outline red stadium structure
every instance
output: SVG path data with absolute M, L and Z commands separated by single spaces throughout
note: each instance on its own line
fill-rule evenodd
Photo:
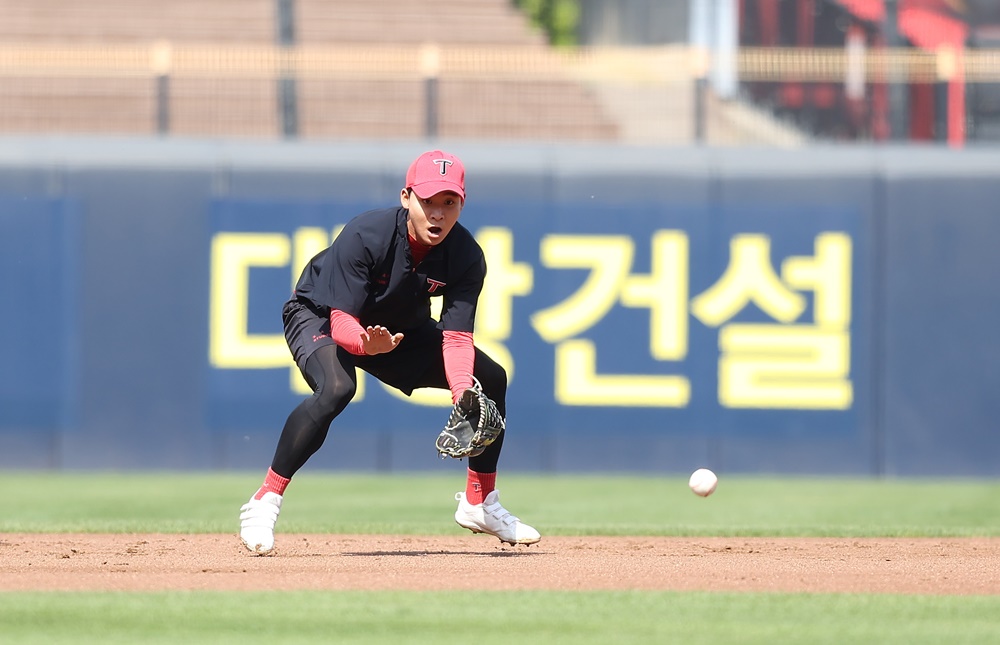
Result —
M 950 63 L 947 77 L 937 81 L 923 79 L 905 81 L 899 122 L 906 124 L 902 131 L 893 132 L 888 82 L 861 79 L 861 83 L 810 82 L 747 83 L 749 93 L 758 101 L 771 105 L 775 112 L 791 118 L 820 138 L 885 140 L 890 138 L 917 141 L 944 141 L 953 146 L 962 146 L 967 139 L 966 124 L 997 117 L 975 105 L 971 111 L 966 103 L 969 92 L 960 63 L 967 48 L 995 45 L 989 34 L 1000 32 L 1000 8 L 995 3 L 955 0 L 739 0 L 741 46 L 778 47 L 842 47 L 858 53 L 895 46 L 936 53 L 948 52 Z

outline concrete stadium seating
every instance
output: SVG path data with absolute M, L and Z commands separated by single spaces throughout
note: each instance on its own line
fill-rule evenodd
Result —
M 244 49 L 275 51 L 278 29 L 277 0 L 92 0 L 82 4 L 59 0 L 0 0 L 0 47 L 15 47 L 25 63 L 0 63 L 0 81 L 6 89 L 0 99 L 0 133 L 75 134 L 151 134 L 165 124 L 165 134 L 185 136 L 277 138 L 283 131 L 277 75 L 271 70 L 230 74 L 218 71 L 193 73 L 174 65 L 160 70 L 120 59 L 151 59 L 155 47 L 172 47 L 174 52 L 193 47 L 221 48 L 237 58 Z M 546 37 L 506 0 L 381 0 L 377 2 L 332 2 L 328 0 L 297 0 L 294 4 L 294 37 L 301 48 L 406 47 L 414 59 L 420 47 L 432 40 L 443 46 L 512 47 L 546 50 Z M 588 88 L 567 78 L 538 78 L 449 76 L 444 70 L 438 87 L 438 136 L 499 138 L 613 140 L 620 131 Z M 369 74 L 340 70 L 295 79 L 296 135 L 301 138 L 419 138 L 427 135 L 426 87 L 419 73 Z M 51 62 L 51 51 L 62 49 L 66 64 Z M 168 74 L 169 84 L 157 84 L 158 74 Z

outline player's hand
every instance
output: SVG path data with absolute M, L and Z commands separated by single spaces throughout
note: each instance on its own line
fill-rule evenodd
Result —
M 377 326 L 368 326 L 365 332 L 361 334 L 362 343 L 366 354 L 371 355 L 386 353 L 393 350 L 405 336 L 401 333 L 392 334 L 384 327 L 376 325 Z

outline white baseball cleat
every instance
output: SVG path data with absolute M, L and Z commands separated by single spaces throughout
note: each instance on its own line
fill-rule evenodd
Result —
M 274 527 L 279 514 L 283 496 L 273 492 L 266 492 L 259 500 L 252 498 L 241 508 L 240 520 L 241 520 L 240 538 L 245 547 L 250 551 L 259 555 L 268 555 L 274 550 Z
M 511 545 L 522 544 L 527 545 L 539 542 L 541 537 L 538 531 L 532 527 L 522 522 L 503 507 L 499 501 L 499 492 L 495 490 L 488 494 L 483 503 L 474 505 L 467 502 L 464 492 L 457 493 L 455 498 L 459 503 L 455 515 L 456 522 L 461 526 L 475 533 L 485 533 L 497 537 L 501 542 L 505 542 Z

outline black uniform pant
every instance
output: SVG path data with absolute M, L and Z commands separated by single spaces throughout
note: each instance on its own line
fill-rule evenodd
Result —
M 324 443 L 332 422 L 346 407 L 356 393 L 357 383 L 356 369 L 360 368 L 387 384 L 409 394 L 415 389 L 427 387 L 448 389 L 442 353 L 443 333 L 430 321 L 425 327 L 404 332 L 404 339 L 393 351 L 373 356 L 356 356 L 332 343 L 320 345 L 311 352 L 300 367 L 304 377 L 314 392 L 290 413 L 282 430 L 271 466 L 272 470 L 280 476 L 291 478 Z M 505 369 L 476 347 L 474 375 L 482 385 L 484 392 L 495 402 L 500 413 L 506 418 L 505 402 L 507 379 Z M 469 458 L 468 467 L 475 472 L 495 473 L 505 434 L 503 430 L 496 440 L 479 456 Z

